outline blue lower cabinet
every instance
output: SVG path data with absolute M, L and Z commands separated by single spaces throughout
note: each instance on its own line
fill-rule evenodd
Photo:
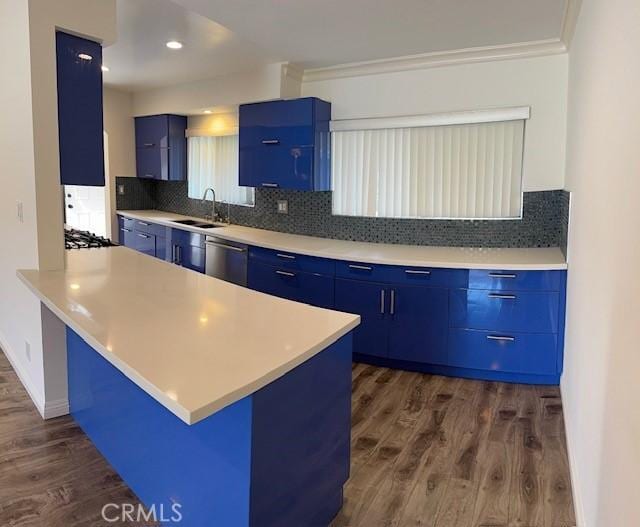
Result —
M 191 232 L 178 229 L 171 229 L 169 252 L 167 259 L 173 263 L 201 273 L 205 273 L 205 260 L 206 256 L 205 245 L 205 236 L 201 234 Z
M 389 326 L 389 358 L 402 360 L 444 365 L 448 363 L 447 344 L 448 322 L 448 290 L 443 288 L 402 286 L 398 287 L 394 286 L 389 292 L 389 315 L 391 319 Z
M 136 236 L 132 228 L 121 226 L 119 234 L 119 240 L 120 244 L 126 247 L 137 250 L 137 243 Z
M 452 327 L 474 329 L 498 330 L 537 333 L 554 333 L 558 332 L 559 306 L 559 292 L 519 291 L 497 291 L 460 289 L 450 291 L 450 319 Z
M 378 357 L 388 357 L 389 319 L 386 315 L 388 307 L 388 295 L 384 284 L 362 281 L 342 279 L 335 279 L 335 310 L 361 315 L 361 323 L 353 332 L 353 347 L 354 353 Z
M 565 271 L 552 270 L 548 271 L 512 271 L 490 270 L 479 270 L 476 269 L 468 271 L 468 283 L 459 287 L 472 289 L 518 291 L 560 291 Z
M 554 375 L 558 374 L 557 353 L 557 336 L 553 334 L 504 333 L 491 331 L 482 331 L 466 329 L 452 329 L 449 334 L 449 358 L 451 366 L 470 369 L 538 375 Z
M 136 248 L 138 251 L 151 256 L 156 256 L 156 237 L 153 235 L 139 232 L 135 232 L 136 242 Z
M 280 297 L 324 308 L 334 308 L 334 298 L 333 277 L 312 273 L 293 270 L 283 267 L 275 267 L 250 258 L 248 273 L 248 287 L 252 289 Z

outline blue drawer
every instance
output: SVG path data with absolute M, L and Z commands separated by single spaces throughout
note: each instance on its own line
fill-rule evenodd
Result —
M 248 273 L 248 287 L 252 289 L 276 296 L 325 308 L 334 308 L 334 281 L 332 276 L 326 276 L 314 273 L 299 271 L 294 271 L 287 268 L 270 266 L 272 265 L 255 261 L 250 262 Z
M 335 274 L 335 261 L 317 257 L 301 255 L 284 251 L 275 250 L 258 247 L 250 247 L 249 252 L 250 259 L 259 261 L 285 269 L 315 273 L 332 276 Z
M 490 270 L 470 270 L 468 273 L 468 289 L 483 289 L 513 291 L 525 291 L 529 290 L 550 291 L 560 291 L 562 282 L 562 278 L 565 271 L 512 271 Z
M 405 266 L 396 266 L 355 262 L 336 261 L 336 276 L 343 278 L 407 285 L 413 285 L 445 287 L 453 286 L 462 287 L 466 279 L 466 271 L 441 268 L 430 268 Z
M 502 333 L 483 331 L 459 329 L 450 329 L 449 334 L 449 364 L 454 367 L 505 372 L 547 375 L 558 373 L 557 354 L 557 336 L 553 334 L 536 334 Z
M 134 219 L 123 216 L 119 216 L 119 227 L 121 228 L 125 228 L 133 230 L 135 225 L 135 221 Z
M 558 329 L 559 307 L 559 292 L 522 292 L 479 290 L 450 290 L 450 326 L 457 328 L 479 329 L 537 333 L 556 333 Z
M 179 245 L 185 247 L 189 246 L 205 249 L 205 235 L 179 229 L 173 228 L 171 230 L 171 237 L 173 245 Z
M 146 221 L 136 219 L 134 222 L 134 227 L 135 231 L 146 234 L 157 236 L 166 237 L 167 227 Z

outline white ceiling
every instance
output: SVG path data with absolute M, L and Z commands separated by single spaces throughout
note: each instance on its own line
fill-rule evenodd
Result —
M 187 82 L 244 70 L 275 61 L 293 62 L 306 69 L 417 54 L 560 39 L 568 0 L 118 0 L 118 42 L 105 50 L 105 61 L 112 70 L 105 75 L 105 82 L 137 89 Z M 171 38 L 185 42 L 185 48 L 177 52 L 166 49 L 163 44 Z
M 242 39 L 220 24 L 183 8 L 170 0 L 117 0 L 117 25 L 118 33 L 116 43 L 104 49 L 103 62 L 110 70 L 103 75 L 106 84 L 134 91 L 210 78 L 235 72 L 249 70 L 255 67 L 277 61 L 278 57 L 271 55 L 246 39 Z M 165 45 L 168 40 L 180 40 L 185 46 L 180 50 L 170 50 Z

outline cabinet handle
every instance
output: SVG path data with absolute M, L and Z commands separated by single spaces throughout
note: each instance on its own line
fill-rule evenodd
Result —
M 420 275 L 430 275 L 431 273 L 431 271 L 419 270 L 412 270 L 409 269 L 405 270 L 406 275 L 407 274 Z
M 283 254 L 281 253 L 277 253 L 276 256 L 280 258 L 289 259 L 293 260 L 296 259 L 296 256 L 292 255 Z
M 500 341 L 506 341 L 511 342 L 515 341 L 515 337 L 509 336 L 488 335 L 486 338 L 489 340 Z
M 380 293 L 380 313 L 383 314 L 385 313 L 385 291 L 383 288 Z
M 489 275 L 490 277 L 497 278 L 513 279 L 517 278 L 517 274 L 508 274 L 502 273 L 490 272 Z
M 220 248 L 232 250 L 238 252 L 245 252 L 246 249 L 245 249 L 241 247 L 237 247 L 221 243 L 210 241 L 206 241 L 205 244 L 210 246 L 214 246 Z
M 262 140 L 262 144 L 265 145 L 277 145 L 281 142 L 277 139 L 268 139 L 266 140 Z
M 348 267 L 352 269 L 361 270 L 371 271 L 372 269 L 372 267 L 368 266 L 353 264 L 349 264 Z
M 138 221 L 139 224 L 145 226 L 150 226 L 151 224 L 141 221 Z
M 139 237 L 147 239 L 151 237 L 149 236 L 144 234 L 138 233 L 137 234 Z
M 492 293 L 488 295 L 489 298 L 496 299 L 506 299 L 513 300 L 517 298 L 516 295 L 504 294 L 494 294 Z
M 144 143 L 144 145 L 142 146 L 147 147 L 152 147 L 156 144 L 154 143 Z
M 295 277 L 295 273 L 288 272 L 279 270 L 276 270 L 275 273 L 284 276 L 291 277 Z
M 395 290 L 393 289 L 391 289 L 390 294 L 390 314 L 393 315 L 395 314 Z
M 261 185 L 262 187 L 273 188 L 277 188 L 278 186 L 278 184 L 276 183 L 262 183 Z
M 177 260 L 177 262 L 175 262 L 179 265 L 182 265 L 182 247 L 180 246 L 176 246 Z
M 121 227 L 121 231 L 128 232 L 130 233 L 131 231 L 132 233 L 131 229 L 128 229 L 123 227 L 122 229 Z

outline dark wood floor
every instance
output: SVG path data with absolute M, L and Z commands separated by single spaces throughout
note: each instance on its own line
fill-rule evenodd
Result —
M 565 444 L 561 403 L 557 389 L 464 380 L 397 371 L 355 364 L 353 392 L 352 476 L 345 488 L 345 505 L 332 527 L 426 526 L 431 527 L 569 527 L 575 526 Z M 100 512 L 105 503 L 138 503 L 136 498 L 68 416 L 43 422 L 4 356 L 0 352 L 0 525 L 15 527 L 103 527 L 123 524 L 104 522 Z

